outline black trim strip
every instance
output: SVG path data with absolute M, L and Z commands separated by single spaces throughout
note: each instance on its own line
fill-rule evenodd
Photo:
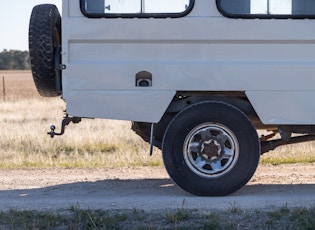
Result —
M 85 0 L 80 0 L 80 8 L 82 13 L 85 17 L 92 18 L 178 18 L 187 16 L 192 10 L 194 6 L 195 2 L 195 0 L 190 0 L 190 3 L 188 7 L 185 11 L 178 13 L 139 13 L 141 14 L 135 13 L 126 14 L 122 13 L 115 14 L 107 13 L 90 13 L 86 12 L 85 5 Z

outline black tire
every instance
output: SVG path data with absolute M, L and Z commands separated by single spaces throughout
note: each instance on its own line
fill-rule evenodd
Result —
M 40 95 L 46 97 L 51 97 L 58 96 L 62 93 L 56 91 L 56 83 L 55 60 L 55 54 L 57 47 L 61 45 L 61 17 L 59 11 L 55 5 L 47 4 L 39 5 L 34 7 L 32 13 L 30 21 L 29 30 L 29 49 L 33 78 L 37 89 Z
M 164 135 L 162 147 L 163 158 L 166 169 L 173 180 L 183 189 L 192 194 L 203 196 L 222 196 L 230 194 L 236 191 L 246 184 L 253 175 L 257 167 L 260 156 L 260 142 L 256 131 L 252 124 L 243 112 L 231 105 L 219 102 L 202 102 L 197 104 L 192 105 L 176 115 L 169 125 Z

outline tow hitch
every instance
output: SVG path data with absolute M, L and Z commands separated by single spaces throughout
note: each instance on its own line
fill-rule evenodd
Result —
M 63 120 L 62 119 L 61 129 L 60 133 L 56 133 L 55 130 L 56 127 L 53 125 L 50 126 L 50 129 L 51 131 L 47 133 L 52 138 L 54 138 L 55 135 L 60 136 L 64 134 L 65 130 L 65 126 L 69 125 L 70 121 L 71 122 L 75 124 L 79 123 L 80 121 L 81 123 L 81 118 L 79 117 L 69 117 L 67 113 L 66 118 L 65 116 Z

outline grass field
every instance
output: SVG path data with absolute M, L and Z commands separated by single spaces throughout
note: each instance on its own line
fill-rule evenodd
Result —
M 224 211 L 203 211 L 184 209 L 170 210 L 166 210 L 162 212 L 148 212 L 136 209 L 130 210 L 112 210 L 108 211 L 100 210 L 82 210 L 74 206 L 66 210 L 61 210 L 57 213 L 53 212 L 46 212 L 26 211 L 20 212 L 13 210 L 6 213 L 0 212 L 0 226 L 4 229 L 129 229 L 133 229 L 137 230 L 146 229 L 179 229 L 222 230 L 255 229 L 314 229 L 315 223 L 315 208 L 298 208 L 290 209 L 285 206 L 275 210 L 243 210 L 237 207 L 233 207 Z
M 0 120 L 1 134 L 0 143 L 1 147 L 0 152 L 1 157 L 0 168 L 67 167 L 110 167 L 133 166 L 158 166 L 163 165 L 160 151 L 155 149 L 153 156 L 149 158 L 149 146 L 130 130 L 130 122 L 123 121 L 92 119 L 85 119 L 79 124 L 71 124 L 66 128 L 66 132 L 64 136 L 52 139 L 46 134 L 49 130 L 50 124 L 55 124 L 59 132 L 65 104 L 59 97 L 53 98 L 43 98 L 39 96 L 36 90 L 29 71 L 0 71 L 1 84 L 0 109 Z M 311 142 L 288 146 L 281 147 L 274 151 L 265 154 L 261 159 L 261 163 L 266 164 L 270 163 L 274 164 L 306 162 L 315 162 L 315 142 Z M 5 98 L 3 91 L 3 78 L 5 85 Z
M 46 134 L 49 130 L 51 124 L 56 124 L 56 131 L 60 130 L 61 121 L 64 115 L 65 104 L 59 97 L 53 98 L 44 98 L 39 96 L 35 88 L 30 72 L 24 71 L 0 71 L 1 82 L 0 113 L 0 120 L 1 134 L 0 143 L 1 147 L 0 152 L 1 158 L 0 167 L 5 168 L 51 167 L 107 167 L 111 166 L 156 165 L 162 165 L 161 155 L 159 151 L 155 150 L 154 155 L 149 158 L 149 146 L 145 143 L 136 135 L 130 129 L 130 122 L 124 121 L 93 119 L 84 119 L 80 124 L 67 126 L 65 135 L 61 137 L 56 137 L 52 139 Z M 5 80 L 5 100 L 3 97 L 3 76 Z

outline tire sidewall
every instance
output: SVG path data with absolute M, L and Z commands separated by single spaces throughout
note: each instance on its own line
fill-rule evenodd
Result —
M 189 192 L 198 195 L 225 195 L 235 191 L 247 183 L 257 168 L 260 154 L 259 141 L 256 130 L 252 126 L 250 122 L 244 114 L 239 110 L 225 103 L 211 102 L 205 102 L 190 106 L 176 116 L 166 130 L 163 140 L 163 158 L 167 171 L 177 184 Z M 199 176 L 192 171 L 187 164 L 184 158 L 183 148 L 185 140 L 190 131 L 201 124 L 209 122 L 222 125 L 229 129 L 235 136 L 237 140 L 239 148 L 239 156 L 233 168 L 225 174 L 221 176 L 211 178 Z M 229 113 L 225 113 L 228 109 Z
M 46 97 L 50 97 L 59 96 L 61 92 L 57 92 L 56 87 L 55 53 L 57 46 L 61 45 L 61 17 L 59 12 L 56 6 L 51 4 L 42 4 L 34 7 L 32 13 L 30 21 L 29 36 L 29 46 L 30 56 L 33 78 L 37 89 L 40 95 Z

